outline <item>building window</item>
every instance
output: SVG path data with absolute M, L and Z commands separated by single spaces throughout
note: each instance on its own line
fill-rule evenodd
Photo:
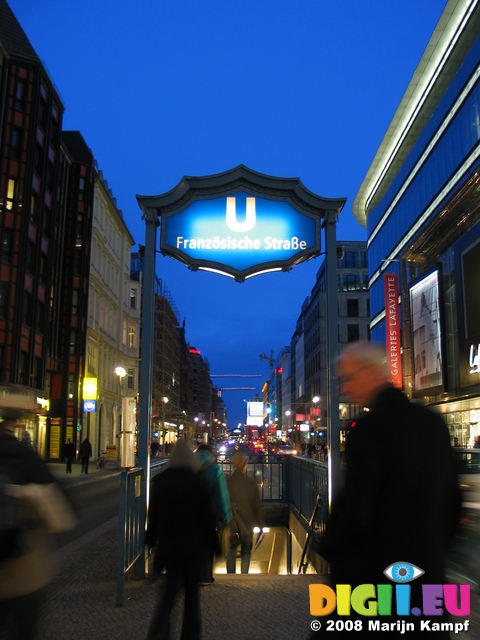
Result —
M 87 368 L 89 373 L 94 373 L 95 375 L 96 371 L 97 349 L 92 345 L 89 344 L 87 350 Z
M 356 299 L 347 299 L 347 317 L 358 317 L 359 315 L 359 307 L 358 300 Z
M 29 293 L 25 293 L 24 292 L 22 321 L 24 325 L 31 327 L 32 325 L 32 297 Z
M 46 313 L 45 304 L 39 301 L 37 303 L 36 321 L 37 323 L 36 329 L 37 333 L 41 334 L 45 334 L 45 325 Z
M 76 348 L 77 334 L 76 330 L 72 329 L 70 332 L 70 344 L 69 351 L 72 356 L 76 353 Z
M 14 200 L 15 198 L 16 184 L 15 180 L 11 179 L 8 180 L 7 195 L 7 202 L 6 206 L 7 210 L 12 210 L 13 208 Z
M 33 194 L 31 198 L 30 207 L 30 217 L 31 221 L 37 224 L 38 224 L 39 199 L 39 195 Z
M 43 176 L 44 164 L 44 152 L 41 146 L 37 143 L 36 145 L 35 162 L 35 170 L 38 176 L 41 177 Z
M 43 369 L 42 362 L 41 358 L 35 357 L 34 360 L 34 387 L 37 389 L 42 389 Z
M 20 357 L 20 364 L 18 374 L 18 383 L 25 386 L 29 386 L 29 369 L 30 363 L 29 354 L 25 352 L 21 352 Z
M 79 182 L 79 191 L 78 198 L 81 202 L 82 201 L 85 199 L 85 179 L 82 177 L 80 177 Z
M 48 111 L 46 101 L 42 99 L 39 102 L 39 122 L 41 126 L 43 131 L 45 132 L 47 127 L 47 115 Z
M 127 376 L 127 388 L 130 389 L 134 389 L 134 369 L 128 369 Z
M 136 293 L 137 293 L 135 288 L 131 288 L 130 291 L 130 308 L 135 309 L 137 308 L 136 303 Z
M 20 147 L 21 133 L 19 129 L 13 127 L 12 134 L 10 152 L 10 156 L 12 160 L 20 160 Z
M 123 332 L 122 341 L 123 345 L 126 345 L 127 341 L 127 323 L 126 319 L 123 319 Z
M 343 291 L 356 291 L 360 290 L 360 282 L 359 275 L 343 275 Z
M 135 325 L 131 324 L 129 326 L 129 348 L 133 349 L 136 348 L 136 329 Z
M 12 262 L 12 231 L 9 229 L 4 229 L 2 232 L 0 242 L 0 259 L 2 263 L 8 263 Z
M 78 290 L 74 289 L 72 292 L 72 315 L 78 315 Z
M 358 341 L 360 337 L 359 326 L 358 324 L 348 324 L 347 327 L 347 340 L 349 343 Z
M 352 251 L 346 251 L 344 257 L 344 266 L 347 268 L 356 268 L 357 266 L 357 253 Z
M 25 83 L 21 80 L 17 81 L 15 96 L 15 110 L 23 111 L 25 107 Z
M 7 318 L 8 296 L 8 287 L 7 283 L 0 283 L 0 318 Z
M 80 250 L 74 252 L 74 262 L 73 267 L 74 275 L 79 275 L 81 274 L 82 264 L 82 254 Z
M 51 193 L 53 193 L 55 188 L 55 168 L 52 162 L 48 161 L 47 164 L 47 186 Z
M 82 213 L 78 213 L 77 215 L 76 228 L 76 236 L 77 238 L 81 238 L 83 237 L 84 227 L 84 217 Z

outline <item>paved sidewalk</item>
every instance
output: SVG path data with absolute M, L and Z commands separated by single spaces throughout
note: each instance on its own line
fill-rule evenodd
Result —
M 92 640 L 110 638 L 117 640 L 140 640 L 145 637 L 163 584 L 162 580 L 126 581 L 123 607 L 116 607 L 117 518 L 97 530 L 97 535 L 80 549 L 76 543 L 71 554 L 66 547 L 55 554 L 62 570 L 49 589 L 48 599 L 44 613 L 41 640 Z M 285 640 L 309 638 L 311 618 L 309 612 L 309 584 L 322 581 L 321 576 L 309 574 L 305 575 L 275 576 L 252 574 L 248 576 L 217 574 L 215 584 L 201 589 L 201 601 L 203 624 L 203 640 Z M 464 640 L 480 640 L 480 597 L 472 593 L 472 613 L 469 633 L 452 634 L 452 638 Z M 180 638 L 182 608 L 179 601 L 173 615 L 172 640 Z M 406 637 L 417 638 L 417 633 L 405 633 Z M 325 629 L 317 635 L 320 640 Z
M 61 562 L 61 573 L 49 588 L 48 599 L 44 613 L 41 640 L 90 640 L 110 638 L 117 640 L 137 640 L 145 637 L 163 584 L 162 579 L 155 581 L 147 579 L 138 581 L 130 580 L 125 583 L 124 606 L 116 607 L 116 579 L 117 527 L 115 522 L 111 522 L 110 527 L 85 547 L 68 556 L 64 549 L 57 554 Z M 308 586 L 316 575 L 294 576 L 240 575 L 217 575 L 214 585 L 201 589 L 201 600 L 203 624 L 203 640 L 263 640 L 270 638 L 277 640 L 289 640 L 293 638 L 308 638 L 310 623 Z M 173 614 L 172 640 L 180 638 L 181 616 L 181 603 L 179 602 Z
M 121 471 L 120 469 L 112 469 L 108 468 L 104 469 L 100 469 L 96 467 L 96 460 L 88 465 L 89 467 L 88 474 L 81 473 L 81 462 L 76 462 L 72 463 L 72 473 L 66 473 L 66 464 L 61 462 L 55 463 L 48 463 L 47 466 L 57 481 L 64 483 L 72 483 L 84 482 L 90 479 L 98 480 L 100 476 L 115 475 L 115 474 L 120 475 Z
M 49 588 L 39 640 L 92 640 L 110 638 L 117 640 L 139 640 L 145 638 L 164 580 L 125 581 L 124 606 L 116 607 L 117 585 L 116 581 L 118 518 L 114 518 L 94 531 L 52 555 L 61 571 Z M 320 575 L 265 575 L 251 574 L 247 576 L 217 574 L 215 584 L 201 589 L 201 602 L 203 625 L 202 640 L 273 640 L 308 639 L 310 634 L 309 584 L 323 581 Z M 450 636 L 464 640 L 480 640 L 480 598 L 478 593 L 471 593 L 470 631 Z M 92 469 L 92 477 L 82 475 L 78 466 L 78 473 L 66 474 L 67 482 L 87 483 L 120 471 Z M 180 600 L 173 614 L 172 640 L 180 639 L 182 607 Z M 60 464 L 58 469 L 52 469 L 57 478 L 64 475 L 64 466 Z M 320 640 L 325 630 L 325 621 L 322 621 L 322 629 L 317 636 Z M 413 640 L 418 637 L 418 632 L 404 634 Z

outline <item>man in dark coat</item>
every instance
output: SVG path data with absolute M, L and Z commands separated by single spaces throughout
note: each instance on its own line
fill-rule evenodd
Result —
M 82 465 L 81 472 L 89 473 L 88 472 L 89 460 L 92 455 L 92 449 L 91 444 L 88 438 L 86 437 L 80 446 L 80 454 Z
M 201 623 L 199 589 L 200 576 L 205 556 L 216 544 L 216 523 L 208 486 L 200 472 L 200 460 L 193 453 L 184 440 L 179 440 L 175 445 L 166 470 L 157 475 L 154 480 L 149 510 L 149 521 L 145 539 L 147 546 L 155 547 L 154 570 L 159 574 L 166 568 L 166 581 L 165 590 L 153 618 L 147 638 L 158 640 L 168 640 L 170 636 L 170 616 L 175 599 L 183 585 L 185 596 L 183 622 L 181 640 L 197 640 L 201 634 Z
M 351 430 L 346 445 L 346 474 L 343 488 L 333 502 L 332 512 L 318 550 L 330 562 L 332 583 L 356 585 L 390 583 L 383 572 L 394 563 L 412 564 L 425 573 L 412 583 L 412 606 L 421 607 L 421 584 L 442 584 L 444 580 L 443 564 L 447 549 L 456 532 L 460 516 L 461 500 L 448 430 L 440 416 L 423 407 L 411 403 L 404 393 L 389 383 L 385 360 L 385 349 L 370 343 L 356 343 L 343 352 L 337 363 L 341 392 L 367 410 Z
M 74 461 L 76 452 L 75 450 L 75 446 L 69 438 L 64 446 L 64 453 L 66 464 L 66 473 L 72 473 L 72 462 Z

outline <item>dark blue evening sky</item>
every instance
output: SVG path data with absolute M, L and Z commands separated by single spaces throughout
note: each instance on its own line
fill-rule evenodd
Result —
M 337 228 L 337 239 L 366 239 L 365 231 L 352 216 L 352 202 L 446 4 L 444 0 L 205 0 L 82 0 L 8 0 L 11 7 L 56 86 L 65 105 L 64 130 L 79 130 L 93 153 L 136 242 L 144 243 L 145 229 L 135 195 L 158 195 L 173 189 L 183 177 L 221 173 L 242 163 L 257 172 L 283 177 L 297 177 L 315 194 L 330 198 L 348 198 Z M 157 272 L 169 288 L 179 310 L 179 321 L 186 319 L 187 340 L 209 359 L 212 374 L 263 374 L 253 379 L 213 378 L 218 386 L 251 386 L 259 391 L 270 370 L 258 356 L 289 344 L 303 302 L 312 290 L 321 257 L 294 268 L 291 272 L 259 276 L 240 285 L 221 275 L 190 272 L 183 263 L 158 255 Z M 230 424 L 243 420 L 244 404 L 256 391 L 224 391 Z

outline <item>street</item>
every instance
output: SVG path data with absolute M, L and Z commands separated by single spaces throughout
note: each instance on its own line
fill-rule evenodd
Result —
M 92 473 L 90 478 L 83 476 L 79 478 L 68 478 L 68 480 L 57 479 L 63 487 L 68 497 L 72 503 L 79 519 L 79 524 L 73 530 L 53 536 L 58 550 L 76 541 L 93 532 L 99 527 L 118 515 L 119 507 L 119 473 L 111 474 L 106 470 L 96 474 Z M 74 465 L 74 473 L 79 473 L 76 469 L 77 465 Z

